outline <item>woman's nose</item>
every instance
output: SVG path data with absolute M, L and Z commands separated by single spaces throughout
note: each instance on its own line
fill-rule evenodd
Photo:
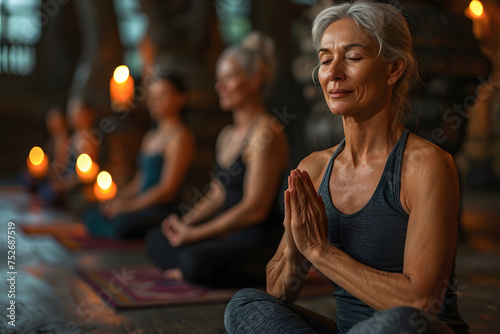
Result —
M 330 80 L 335 81 L 340 81 L 345 80 L 345 72 L 343 64 L 343 62 L 339 60 L 332 60 L 331 67 L 330 65 L 328 76 Z

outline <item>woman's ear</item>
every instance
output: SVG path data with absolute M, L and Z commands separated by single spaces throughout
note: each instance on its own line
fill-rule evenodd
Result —
M 395 85 L 404 72 L 404 71 L 406 67 L 406 63 L 404 59 L 402 58 L 398 58 L 398 59 L 391 63 L 388 67 L 389 74 L 387 83 L 390 87 L 391 86 Z

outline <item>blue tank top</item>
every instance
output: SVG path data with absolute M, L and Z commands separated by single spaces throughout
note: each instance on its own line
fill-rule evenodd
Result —
M 164 162 L 163 154 L 147 154 L 141 153 L 138 157 L 138 163 L 142 178 L 142 183 L 140 188 L 140 192 L 143 192 L 152 186 L 158 184 L 160 180 L 163 166 Z
M 328 165 L 318 191 L 324 201 L 329 224 L 328 229 L 328 237 L 331 244 L 345 252 L 359 262 L 376 269 L 393 273 L 402 273 L 406 235 L 409 216 L 403 208 L 400 201 L 400 185 L 401 167 L 404 149 L 410 130 L 405 130 L 397 142 L 389 155 L 381 177 L 373 195 L 364 207 L 352 214 L 345 214 L 339 211 L 333 204 L 329 188 L 329 184 L 334 160 L 344 148 L 345 139 L 339 144 Z M 345 333 L 354 325 L 372 316 L 376 311 L 355 297 L 346 290 L 340 286 L 336 285 L 335 295 L 337 303 L 337 319 L 338 333 Z M 456 301 L 456 284 L 453 266 L 450 281 L 439 316 L 445 323 L 457 332 L 467 332 L 468 327 L 459 316 Z

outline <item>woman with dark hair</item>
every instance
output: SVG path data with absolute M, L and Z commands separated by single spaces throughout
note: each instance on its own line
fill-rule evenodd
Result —
M 191 210 L 180 218 L 173 215 L 164 220 L 161 229 L 153 230 L 147 237 L 147 251 L 154 262 L 165 271 L 166 277 L 186 280 L 191 283 L 215 287 L 242 286 L 253 286 L 265 283 L 265 267 L 274 252 L 282 232 L 282 217 L 277 204 L 277 196 L 288 161 L 288 147 L 284 130 L 280 122 L 266 111 L 263 100 L 273 78 L 273 44 L 270 39 L 257 33 L 253 33 L 245 39 L 242 45 L 227 48 L 219 58 L 217 66 L 217 80 L 215 88 L 219 96 L 219 102 L 222 109 L 233 114 L 233 123 L 224 128 L 219 134 L 216 146 L 216 162 L 209 192 L 197 202 Z
M 160 224 L 163 219 L 170 214 L 177 211 L 177 201 L 180 190 L 194 157 L 195 151 L 195 142 L 193 134 L 182 121 L 182 112 L 187 103 L 187 92 L 185 84 L 180 77 L 171 73 L 156 76 L 148 89 L 148 108 L 152 119 L 156 121 L 158 126 L 147 133 L 143 139 L 138 160 L 138 171 L 131 182 L 118 191 L 116 198 L 100 204 L 98 210 L 92 210 L 85 215 L 85 222 L 91 234 L 119 238 L 142 238 L 149 229 Z
M 456 248 L 459 193 L 457 170 L 450 155 L 427 141 L 405 130 L 400 121 L 409 110 L 408 95 L 409 81 L 417 76 L 411 36 L 407 23 L 399 10 L 388 4 L 366 1 L 356 1 L 326 8 L 315 18 L 312 33 L 319 61 L 318 77 L 327 105 L 333 114 L 342 115 L 345 137 L 339 145 L 307 156 L 289 176 L 289 186 L 285 193 L 285 231 L 280 245 L 267 267 L 267 292 L 250 289 L 240 290 L 227 305 L 225 316 L 225 325 L 228 333 L 466 333 L 469 329 L 458 314 L 454 266 Z M 336 322 L 294 305 L 311 265 L 313 265 L 336 285 L 337 316 Z

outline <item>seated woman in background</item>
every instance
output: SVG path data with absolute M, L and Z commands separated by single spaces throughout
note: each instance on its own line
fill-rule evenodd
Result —
M 281 123 L 267 112 L 262 98 L 271 83 L 273 71 L 272 41 L 266 37 L 253 33 L 245 42 L 245 46 L 230 47 L 220 56 L 217 66 L 217 81 L 215 87 L 223 110 L 232 112 L 234 122 L 219 133 L 216 148 L 216 164 L 209 191 L 189 212 L 180 218 L 174 215 L 167 217 L 160 228 L 151 231 L 146 238 L 147 251 L 154 262 L 164 270 L 167 278 L 184 279 L 191 283 L 215 287 L 256 285 L 265 283 L 265 267 L 279 241 L 279 236 L 282 232 L 282 216 L 277 205 L 278 192 L 288 163 L 288 143 Z
M 67 125 L 71 131 L 71 135 L 67 142 L 67 146 L 63 147 L 64 143 L 60 142 L 58 145 L 53 147 L 54 151 L 53 159 L 51 159 L 51 185 L 53 192 L 59 196 L 64 196 L 67 200 L 67 196 L 75 192 L 80 183 L 76 171 L 76 161 L 80 154 L 88 154 L 93 161 L 97 161 L 100 149 L 100 143 L 92 134 L 96 114 L 95 110 L 91 104 L 79 97 L 72 97 L 68 103 L 67 119 Z M 58 132 L 64 133 L 67 129 L 63 119 L 59 119 L 58 114 L 53 112 L 48 114 L 47 125 L 49 129 L 54 128 L 59 128 Z
M 100 204 L 98 209 L 89 211 L 85 217 L 85 222 L 91 234 L 116 238 L 142 238 L 149 229 L 160 224 L 163 219 L 171 213 L 176 212 L 177 200 L 180 190 L 194 157 L 195 151 L 195 142 L 193 134 L 182 121 L 182 113 L 187 103 L 187 93 L 186 88 L 181 78 L 174 74 L 158 75 L 149 88 L 148 106 L 151 117 L 157 122 L 158 127 L 148 132 L 144 137 L 138 159 L 139 167 L 134 179 L 127 185 L 118 191 L 116 198 Z
M 49 137 L 44 147 L 44 150 L 48 158 L 50 163 L 47 176 L 40 185 L 40 193 L 45 204 L 64 205 L 64 194 L 57 190 L 58 188 L 58 183 L 62 181 L 62 176 L 66 169 L 69 146 L 69 138 L 68 129 L 64 113 L 62 110 L 56 107 L 51 107 L 46 114 L 46 127 Z

